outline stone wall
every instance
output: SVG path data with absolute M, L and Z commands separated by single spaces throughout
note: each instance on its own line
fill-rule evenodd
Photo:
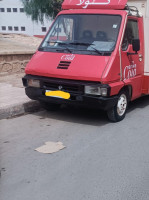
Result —
M 13 73 L 17 73 L 24 72 L 24 70 L 27 64 L 31 58 L 33 54 L 33 53 L 26 54 L 24 53 L 21 53 L 17 54 L 8 54 L 0 55 L 0 73 L 8 73 L 12 74 Z

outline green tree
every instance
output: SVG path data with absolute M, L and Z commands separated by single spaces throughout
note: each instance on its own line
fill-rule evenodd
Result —
M 54 18 L 58 13 L 61 9 L 61 5 L 63 1 L 64 0 L 31 0 L 27 1 L 25 0 L 21 0 L 24 6 L 24 9 L 27 15 L 31 16 L 32 20 L 38 22 L 39 20 L 42 24 L 43 23 L 44 17 L 44 16 L 46 17 L 50 17 Z

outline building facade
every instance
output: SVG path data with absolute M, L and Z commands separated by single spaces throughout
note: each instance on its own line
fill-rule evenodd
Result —
M 52 22 L 52 21 L 49 17 L 49 21 L 48 19 L 44 19 L 44 23 L 42 25 L 39 21 L 38 23 L 32 21 L 31 18 L 32 17 L 27 16 L 25 12 L 24 11 L 23 5 L 21 1 L 22 0 L 0 0 L 0 33 L 19 33 L 33 36 L 34 35 L 45 35 L 49 28 Z

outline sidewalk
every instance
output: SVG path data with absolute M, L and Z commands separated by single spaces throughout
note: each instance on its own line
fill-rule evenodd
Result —
M 22 84 L 22 77 L 24 76 L 23 72 L 22 74 L 13 74 L 5 76 L 0 76 L 0 119 L 3 119 L 13 117 L 19 115 L 24 114 L 27 112 L 33 112 L 40 109 L 40 106 L 38 102 L 37 101 L 33 101 L 28 98 L 25 93 L 25 90 Z
M 6 55 L 12 53 L 21 53 L 23 52 L 34 53 L 40 44 L 42 40 L 41 38 L 38 38 L 30 36 L 15 34 L 1 34 L 0 32 L 0 55 Z
M 27 112 L 32 112 L 39 109 L 40 107 L 39 103 L 37 101 L 33 101 L 28 98 L 25 93 L 25 90 L 22 83 L 22 78 L 25 74 L 23 73 L 27 62 L 29 61 L 31 57 L 38 47 L 42 40 L 42 39 L 24 35 L 16 34 L 0 34 L 0 119 L 2 119 L 12 117 L 23 114 Z

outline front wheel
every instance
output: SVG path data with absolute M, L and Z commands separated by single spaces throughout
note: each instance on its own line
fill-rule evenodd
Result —
M 110 121 L 114 122 L 118 122 L 124 119 L 125 117 L 128 105 L 128 92 L 126 91 L 121 91 L 119 94 L 119 96 L 117 104 L 111 109 L 107 111 L 108 119 L 109 117 Z

